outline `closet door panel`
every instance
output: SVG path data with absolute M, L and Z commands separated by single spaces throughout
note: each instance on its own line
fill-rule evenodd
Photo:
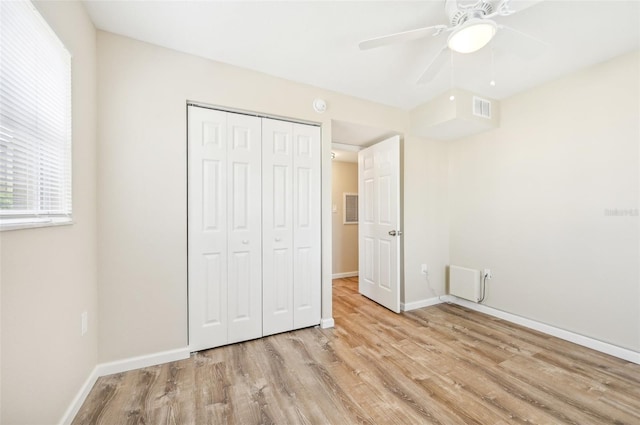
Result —
M 293 124 L 293 170 L 294 174 L 293 185 L 293 241 L 294 259 L 293 263 L 294 297 L 294 329 L 320 324 L 321 311 L 321 280 L 320 223 L 321 205 L 320 192 L 321 182 L 320 169 L 321 135 L 319 127 L 299 124 Z
M 260 212 L 261 204 L 261 127 L 259 118 L 244 115 L 228 113 L 227 121 L 227 214 L 228 241 L 227 245 L 228 259 L 227 299 L 228 319 L 228 343 L 257 338 L 262 335 L 262 279 L 261 249 L 262 245 Z
M 263 227 L 263 336 L 293 329 L 293 263 L 292 240 L 293 236 L 292 203 L 292 153 L 293 145 L 292 134 L 293 124 L 279 120 L 262 119 L 263 132 L 262 179 L 263 200 L 262 211 Z
M 226 113 L 190 106 L 188 110 L 189 118 L 188 138 L 189 184 L 188 226 L 189 248 L 188 266 L 189 270 L 189 342 L 191 350 L 197 350 L 225 344 L 227 340 L 227 234 L 226 201 L 227 180 L 226 171 L 226 130 L 227 120 Z

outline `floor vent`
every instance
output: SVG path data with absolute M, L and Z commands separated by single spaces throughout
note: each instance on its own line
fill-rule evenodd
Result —
M 478 116 L 484 118 L 491 119 L 491 101 L 475 96 L 473 98 L 473 115 Z

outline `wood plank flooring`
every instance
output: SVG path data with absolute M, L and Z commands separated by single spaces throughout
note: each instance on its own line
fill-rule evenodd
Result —
M 98 380 L 74 421 L 73 425 L 88 424 L 375 424 L 640 424 L 640 366 L 488 316 L 453 305 L 444 304 L 397 315 L 357 294 L 357 278 L 334 280 L 334 329 L 310 328 L 192 354 L 190 359 L 103 377 Z

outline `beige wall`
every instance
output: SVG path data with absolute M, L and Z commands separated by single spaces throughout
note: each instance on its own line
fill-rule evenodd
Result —
M 95 31 L 80 2 L 36 2 L 37 7 L 65 44 L 72 54 L 73 120 L 73 225 L 0 232 L 0 254 L 2 317 L 1 325 L 2 351 L 2 410 L 0 422 L 4 424 L 52 424 L 58 422 L 97 362 L 97 346 L 96 205 L 96 106 Z M 81 323 L 80 316 L 86 310 L 89 316 L 89 331 L 84 337 L 80 336 Z
M 640 351 L 639 216 L 606 216 L 607 209 L 636 210 L 639 206 L 640 76 L 639 55 L 635 52 L 549 83 L 503 101 L 500 129 L 449 144 L 450 251 L 451 263 L 479 269 L 492 268 L 486 305 L 633 350 Z
M 332 274 L 358 272 L 358 224 L 344 224 L 344 193 L 358 193 L 358 163 L 332 161 L 332 206 L 335 205 L 336 211 L 332 213 L 332 241 L 333 249 Z
M 384 106 L 143 43 L 109 33 L 98 32 L 99 110 L 99 254 L 100 362 L 185 347 L 187 343 L 186 168 L 186 100 L 191 100 L 322 123 L 323 157 L 323 318 L 331 318 L 331 191 L 330 174 L 331 120 L 335 119 L 402 132 L 407 125 L 408 117 L 406 111 Z M 311 102 L 317 97 L 327 100 L 328 110 L 323 114 L 314 113 Z
M 402 237 L 404 242 L 404 291 L 401 298 L 405 304 L 426 300 L 445 294 L 446 268 L 449 262 L 449 233 L 447 181 L 448 177 L 447 148 L 450 142 L 429 140 L 409 135 L 404 139 L 404 179 L 403 183 L 404 195 L 403 207 L 404 211 L 404 233 Z M 428 268 L 428 275 L 421 274 L 421 264 L 426 264 Z

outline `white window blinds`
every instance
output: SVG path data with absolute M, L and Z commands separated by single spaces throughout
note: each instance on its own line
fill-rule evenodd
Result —
M 0 1 L 0 223 L 5 225 L 17 222 L 25 223 L 51 220 L 55 217 L 70 217 L 72 208 L 71 187 L 71 63 L 70 54 L 31 3 L 27 1 Z

